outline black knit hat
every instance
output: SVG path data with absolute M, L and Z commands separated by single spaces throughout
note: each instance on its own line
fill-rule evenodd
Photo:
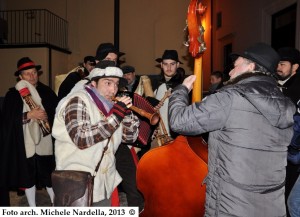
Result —
M 280 61 L 288 61 L 292 63 L 293 64 L 300 64 L 300 54 L 299 50 L 296 49 L 291 47 L 283 47 L 278 50 L 278 53 L 280 57 Z
M 22 70 L 28 70 L 26 69 L 36 68 L 37 72 L 38 71 L 41 69 L 41 65 L 35 65 L 35 63 L 28 57 L 24 57 L 19 60 L 18 59 L 17 65 L 17 69 L 18 69 L 14 74 L 15 76 L 19 76 Z
M 160 63 L 164 60 L 167 59 L 171 59 L 182 64 L 182 63 L 183 62 L 179 61 L 178 56 L 178 54 L 176 50 L 165 50 L 161 58 L 157 58 L 156 61 Z
M 232 58 L 236 58 L 240 56 L 244 58 L 248 59 L 266 68 L 269 72 L 274 73 L 276 72 L 278 63 L 280 59 L 279 56 L 275 50 L 270 46 L 264 43 L 257 43 L 248 48 L 242 53 L 234 53 L 230 55 Z
M 122 67 L 121 68 L 123 72 L 123 74 L 125 74 L 135 72 L 135 68 L 131 66 L 127 65 Z
M 115 53 L 119 57 L 125 54 L 126 53 L 120 52 L 118 51 L 112 43 L 101 43 L 98 47 L 96 53 L 95 59 L 99 61 L 103 60 L 109 53 Z

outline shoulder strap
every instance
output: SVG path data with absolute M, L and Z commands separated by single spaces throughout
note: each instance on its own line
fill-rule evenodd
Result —
M 95 169 L 93 175 L 93 179 L 96 175 L 98 170 L 99 170 L 100 164 L 104 156 L 104 154 L 108 148 L 108 145 L 110 141 L 110 138 L 109 138 L 106 145 L 103 150 L 101 157 Z

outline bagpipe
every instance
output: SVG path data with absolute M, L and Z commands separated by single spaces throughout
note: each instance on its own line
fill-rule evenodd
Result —
M 23 87 L 25 88 L 20 89 L 19 92 L 22 98 L 23 98 L 25 102 L 29 107 L 32 110 L 39 107 L 34 101 L 30 92 L 28 88 L 27 87 Z M 46 120 L 37 120 L 37 121 L 42 132 L 43 137 L 47 136 L 47 135 L 51 134 L 51 128 L 48 121 Z

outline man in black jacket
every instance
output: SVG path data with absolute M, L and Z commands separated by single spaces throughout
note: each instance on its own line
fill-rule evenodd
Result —
M 88 76 L 91 71 L 91 70 L 95 68 L 95 58 L 92 56 L 86 56 L 84 59 L 84 60 L 83 64 L 76 68 L 76 70 L 68 74 L 67 76 L 61 84 L 59 88 L 58 95 L 58 99 L 59 101 L 67 95 L 68 95 L 77 82 Z
M 300 53 L 297 49 L 289 47 L 284 47 L 277 50 L 280 57 L 280 61 L 277 68 L 278 83 L 280 88 L 284 95 L 290 98 L 296 106 L 300 98 L 300 76 L 299 71 L 300 57 Z M 286 186 L 285 197 L 286 202 L 289 195 L 299 175 L 298 169 L 300 165 L 296 165 L 288 161 L 287 166 L 286 177 L 286 181 L 285 188 Z M 290 216 L 288 210 L 287 211 L 287 216 Z
M 38 72 L 42 66 L 36 65 L 29 57 L 23 57 L 18 61 L 15 76 L 20 80 L 15 87 L 10 88 L 6 95 L 3 103 L 1 131 L 2 137 L 2 143 L 0 153 L 0 172 L 3 178 L 0 179 L 0 187 L 15 188 L 25 188 L 25 192 L 29 206 L 36 206 L 35 196 L 36 192 L 36 186 L 46 187 L 48 193 L 52 202 L 54 197 L 51 181 L 51 174 L 55 167 L 55 161 L 53 153 L 53 143 L 51 133 L 43 134 L 39 122 L 48 123 L 51 129 L 54 118 L 57 101 L 57 95 L 47 86 L 38 81 Z M 36 104 L 33 109 L 23 97 L 25 96 L 29 97 Z
M 123 77 L 127 80 L 128 84 L 126 87 L 128 91 L 133 92 L 134 92 L 139 84 L 140 78 L 140 76 L 136 75 L 135 72 L 135 68 L 133 66 L 127 65 L 122 67 L 121 68 L 123 72 Z

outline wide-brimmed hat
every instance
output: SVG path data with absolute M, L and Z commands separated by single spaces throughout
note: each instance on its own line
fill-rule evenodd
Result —
M 41 69 L 41 65 L 35 65 L 35 63 L 28 57 L 24 57 L 19 60 L 18 59 L 17 65 L 17 69 L 18 69 L 14 74 L 15 76 L 19 76 L 21 71 L 24 70 L 30 69 L 32 68 L 36 68 L 37 72 L 38 71 Z
M 183 62 L 179 61 L 178 56 L 178 54 L 176 50 L 165 50 L 161 58 L 157 58 L 156 61 L 160 63 L 164 60 L 167 59 L 171 59 L 182 64 L 182 63 Z
M 95 57 L 93 56 L 85 56 L 84 59 L 84 63 L 90 62 L 91 63 L 95 65 L 96 64 L 95 59 Z
M 283 47 L 278 50 L 278 53 L 280 57 L 280 61 L 288 61 L 292 63 L 293 64 L 300 64 L 300 54 L 299 50 L 296 49 L 291 47 Z
M 95 68 L 105 69 L 107 67 L 114 67 L 116 66 L 116 62 L 115 61 L 107 60 L 102 60 L 98 62 L 95 66 Z
M 99 61 L 103 60 L 109 53 L 114 53 L 119 57 L 125 54 L 126 53 L 120 52 L 119 52 L 112 43 L 101 43 L 98 47 L 96 53 L 95 59 Z
M 95 68 L 90 72 L 89 77 L 88 75 L 89 80 L 93 80 L 97 79 L 106 78 L 110 77 L 119 78 L 119 85 L 122 87 L 126 86 L 128 83 L 126 79 L 124 78 L 123 77 L 123 73 L 121 69 L 117 67 L 113 66 L 109 66 L 105 68 Z
M 250 60 L 266 68 L 269 72 L 274 73 L 276 72 L 278 63 L 280 59 L 279 55 L 277 53 L 271 46 L 264 43 L 257 43 L 248 48 L 242 53 L 234 53 L 230 55 L 231 57 L 235 59 L 239 57 L 239 56 Z
M 123 72 L 123 74 L 131 73 L 135 72 L 135 68 L 134 67 L 129 65 L 124 65 L 126 66 L 121 67 L 121 69 Z

